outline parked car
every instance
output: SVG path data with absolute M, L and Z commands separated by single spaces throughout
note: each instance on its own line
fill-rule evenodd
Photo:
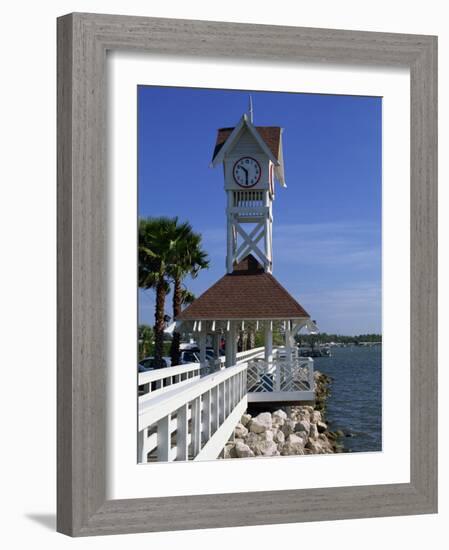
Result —
M 138 372 L 147 372 L 155 369 L 155 358 L 153 357 L 147 357 L 138 362 Z M 163 361 L 164 367 L 168 367 L 171 366 L 171 361 L 170 357 L 163 357 Z
M 195 362 L 200 362 L 200 351 L 198 347 L 192 347 L 188 349 L 181 350 L 181 364 L 185 364 Z M 206 348 L 206 359 L 209 361 L 215 361 L 217 357 L 213 349 L 214 348 Z
M 180 363 L 183 364 L 194 363 L 198 363 L 200 362 L 199 351 L 193 351 L 195 350 L 182 350 L 180 353 Z

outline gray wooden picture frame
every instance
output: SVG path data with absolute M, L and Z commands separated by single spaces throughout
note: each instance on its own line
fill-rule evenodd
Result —
M 75 13 L 58 18 L 58 412 L 58 443 L 57 530 L 75 536 L 204 528 L 432 513 L 437 511 L 437 37 L 428 36 L 272 26 Z M 279 61 L 304 61 L 409 67 L 411 74 L 411 327 L 411 483 L 364 486 L 120 500 L 106 500 L 106 475 L 105 470 L 107 327 L 108 312 L 106 259 L 107 255 L 106 101 L 106 54 L 107 50 L 129 50 L 152 53 L 236 59 L 240 58 Z

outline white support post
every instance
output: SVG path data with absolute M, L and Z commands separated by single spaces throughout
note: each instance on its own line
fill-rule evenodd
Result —
M 218 390 L 218 399 L 219 397 L 218 403 L 219 415 L 218 414 L 219 424 L 220 427 L 223 423 L 225 419 L 225 381 L 219 385 Z
M 146 444 L 145 446 L 148 428 L 144 428 L 138 432 L 138 458 L 137 456 L 138 463 L 146 463 L 147 461 Z
M 206 330 L 206 323 L 203 323 L 203 324 L 199 337 L 200 359 L 200 363 L 202 367 L 206 366 L 206 339 L 207 335 Z
M 199 453 L 201 449 L 201 398 L 199 397 L 192 400 L 191 411 L 191 438 L 192 454 L 195 458 Z
M 218 386 L 214 386 L 211 390 L 211 434 L 214 434 L 218 430 L 219 424 L 219 397 Z
M 266 321 L 265 324 L 265 359 L 266 363 L 271 364 L 273 360 L 273 350 L 272 325 L 271 321 Z
M 236 364 L 236 328 L 235 321 L 228 322 L 226 337 L 226 367 L 230 367 Z
M 233 214 L 231 213 L 232 205 L 233 191 L 228 191 L 227 194 L 227 248 L 226 265 L 227 273 L 232 273 L 233 269 L 234 244 L 233 227 Z
M 203 396 L 203 411 L 202 415 L 203 419 L 202 424 L 202 431 L 205 441 L 209 441 L 211 434 L 211 392 L 209 389 Z
M 176 457 L 178 461 L 184 461 L 188 460 L 188 408 L 187 404 L 181 407 L 177 412 L 177 431 L 176 435 L 177 457 Z
M 171 439 L 170 424 L 170 419 L 171 415 L 169 414 L 160 420 L 157 424 L 157 460 L 166 462 L 170 460 Z
M 291 345 L 291 334 L 290 321 L 286 321 L 285 336 L 285 340 L 286 356 L 289 363 L 291 363 L 292 348 Z
M 219 361 L 220 357 L 220 347 L 221 335 L 218 331 L 218 333 L 214 334 L 214 351 L 216 358 L 217 361 Z
M 232 362 L 232 366 L 236 364 L 237 362 L 237 322 L 232 320 L 231 324 L 231 328 L 230 333 L 231 331 L 232 349 L 232 356 L 231 360 Z
M 271 202 L 269 196 L 269 192 L 264 190 L 264 206 L 266 207 L 267 211 L 265 215 L 264 224 L 265 229 L 264 236 L 265 254 L 267 261 L 266 267 L 266 271 L 270 273 L 272 272 L 271 259 L 272 259 L 270 237 L 271 229 L 270 206 Z

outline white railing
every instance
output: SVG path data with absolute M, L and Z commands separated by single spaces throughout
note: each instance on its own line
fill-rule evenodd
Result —
M 197 375 L 186 381 L 176 383 L 164 391 L 156 391 L 148 398 L 139 403 L 138 434 L 138 462 L 165 461 L 206 460 L 216 458 L 221 452 L 232 433 L 237 423 L 247 407 L 246 362 L 208 375 L 201 378 Z M 174 370 L 176 366 L 161 370 Z
M 244 362 L 247 362 L 253 359 L 257 358 L 261 358 L 264 356 L 264 352 L 265 348 L 263 347 L 260 347 L 236 353 L 236 364 L 238 365 Z M 226 360 L 225 356 L 220 356 L 218 360 L 220 364 L 224 364 Z
M 237 353 L 236 357 L 237 359 L 237 364 L 241 363 L 239 362 L 249 361 L 256 358 L 260 358 L 264 357 L 265 349 L 264 347 L 257 347 L 259 348 L 255 348 Z
M 283 357 L 279 357 L 275 355 L 272 362 L 267 362 L 262 359 L 249 360 L 247 372 L 247 384 L 250 402 L 265 401 L 313 400 L 315 396 L 313 360 L 311 358 Z
M 188 383 L 195 379 L 210 373 L 210 366 L 197 363 L 188 363 L 190 364 L 162 368 L 138 374 L 139 398 L 139 403 L 144 402 L 156 394 L 158 395 L 171 389 L 171 386 L 175 384 L 180 385 Z

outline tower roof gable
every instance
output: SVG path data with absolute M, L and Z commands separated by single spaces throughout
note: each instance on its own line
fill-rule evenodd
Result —
M 223 128 L 218 130 L 217 137 L 212 158 L 211 166 L 213 167 L 224 161 L 225 155 L 232 150 L 242 132 L 246 129 L 249 131 L 262 150 L 269 158 L 275 166 L 276 177 L 282 186 L 286 187 L 283 166 L 282 139 L 282 127 L 260 126 L 254 126 L 247 116 L 243 115 L 237 126 L 233 128 Z
M 281 160 L 281 150 L 280 146 L 281 142 L 281 133 L 282 129 L 279 127 L 267 127 L 256 126 L 255 128 L 266 145 L 270 150 L 274 157 L 279 161 Z M 227 128 L 220 128 L 217 133 L 217 137 L 212 158 L 214 159 L 233 131 L 235 127 L 231 127 Z

